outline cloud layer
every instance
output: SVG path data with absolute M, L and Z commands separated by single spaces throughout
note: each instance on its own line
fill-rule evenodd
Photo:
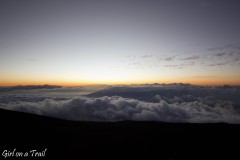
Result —
M 0 107 L 6 109 L 19 111 L 60 118 L 72 120 L 95 121 L 119 121 L 126 120 L 149 121 L 179 122 L 201 123 L 216 122 L 236 123 L 240 123 L 240 112 L 230 102 L 218 101 L 211 105 L 211 106 L 206 103 L 206 99 L 201 99 L 190 102 L 180 102 L 182 101 L 180 97 L 175 97 L 175 99 L 172 103 L 164 101 L 159 95 L 155 95 L 159 102 L 147 102 L 129 98 L 125 98 L 118 96 L 110 96 L 112 97 L 105 96 L 97 98 L 84 97 L 68 98 L 38 97 L 32 96 L 27 97 L 10 95 L 0 98 Z

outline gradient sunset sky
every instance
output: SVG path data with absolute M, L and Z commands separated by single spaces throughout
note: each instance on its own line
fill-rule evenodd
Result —
M 43 84 L 72 85 L 95 84 L 121 84 L 144 83 L 188 83 L 204 85 L 220 85 L 225 84 L 240 85 L 240 0 L 234 0 L 120 0 L 57 0 L 1 0 L 0 5 L 0 86 L 12 85 Z

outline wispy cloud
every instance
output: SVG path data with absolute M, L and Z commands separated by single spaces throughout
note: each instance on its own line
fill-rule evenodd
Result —
M 166 61 L 173 61 L 174 60 L 176 56 L 169 56 L 163 59 Z
M 212 67 L 219 66 L 223 66 L 227 64 L 227 62 L 224 62 L 220 63 L 213 63 L 206 65 Z
M 148 54 L 139 56 L 137 55 L 129 57 L 128 56 L 128 61 L 129 61 L 128 65 L 131 66 L 131 65 L 140 68 L 146 68 L 150 66 L 152 68 L 157 68 L 162 67 L 179 69 L 183 69 L 189 67 L 189 66 L 194 67 L 202 67 L 204 68 L 209 67 L 214 68 L 212 67 L 229 66 L 240 66 L 240 47 L 237 45 L 231 44 L 220 47 L 213 48 L 209 48 L 206 50 L 196 51 L 188 53 L 189 52 L 183 53 L 182 52 L 182 51 L 172 53 L 172 52 L 168 54 Z
M 192 76 L 192 78 L 208 78 L 206 79 L 213 78 L 219 78 L 219 76 Z
M 182 60 L 196 60 L 200 58 L 199 56 L 195 55 L 191 56 L 185 58 L 180 59 Z
M 220 53 L 216 53 L 215 56 L 220 57 L 227 55 L 227 53 L 222 52 Z
M 151 54 L 147 55 L 140 56 L 143 58 L 150 58 L 154 56 Z
M 164 67 L 173 68 L 179 69 L 183 69 L 190 66 L 194 66 L 195 64 L 195 62 L 189 62 L 191 63 L 187 63 L 175 64 L 170 64 L 164 65 Z
M 218 51 L 232 49 L 238 49 L 236 50 L 240 49 L 240 44 L 236 43 L 237 44 L 227 44 L 223 46 L 209 48 L 206 50 L 211 51 Z

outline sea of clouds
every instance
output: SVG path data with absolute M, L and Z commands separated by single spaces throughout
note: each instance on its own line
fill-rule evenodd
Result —
M 166 88 L 158 86 L 159 87 L 148 87 L 144 86 L 145 88 L 137 86 L 138 87 L 110 87 L 100 91 L 98 97 L 89 95 L 73 97 L 62 97 L 44 96 L 16 94 L 0 94 L 0 108 L 11 110 L 24 112 L 53 117 L 71 120 L 84 121 L 121 121 L 125 120 L 144 121 L 160 121 L 169 122 L 192 123 L 213 123 L 217 122 L 234 123 L 240 124 L 240 108 L 238 101 L 223 99 L 220 95 L 220 100 L 218 95 L 229 93 L 227 96 L 232 93 L 234 95 L 239 92 L 239 87 L 233 87 L 212 88 L 204 89 L 208 91 L 204 97 L 202 88 L 195 88 L 192 86 L 183 87 L 182 85 L 171 87 L 168 94 L 169 86 Z M 197 98 L 195 95 L 189 95 L 190 92 L 183 91 L 187 95 L 176 96 L 172 95 L 168 97 L 169 93 L 173 94 L 173 88 L 178 92 L 181 90 L 191 90 L 195 92 L 202 92 Z M 149 95 L 153 96 L 154 101 L 145 101 L 141 94 L 140 94 L 139 98 L 129 98 L 137 93 L 141 93 L 138 89 L 142 89 L 142 93 L 149 93 Z M 209 90 L 217 90 L 218 96 L 210 96 L 207 94 L 215 92 L 209 91 Z M 124 97 L 117 94 L 129 93 L 129 88 L 132 93 Z M 166 96 L 152 93 L 162 93 L 155 90 L 165 91 Z M 139 91 L 134 93 L 133 90 Z M 109 91 L 112 95 L 108 95 Z

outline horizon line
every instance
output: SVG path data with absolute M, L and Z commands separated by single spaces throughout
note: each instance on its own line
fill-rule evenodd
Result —
M 89 84 L 70 85 L 66 85 L 62 84 L 63 85 L 51 84 L 44 83 L 40 84 L 24 84 L 8 85 L 0 85 L 0 87 L 8 87 L 25 86 L 51 86 L 68 87 L 72 87 L 89 86 L 105 86 L 103 85 L 110 86 L 123 86 L 140 85 L 165 85 L 180 84 L 184 85 L 201 86 L 240 86 L 240 84 L 226 84 L 228 83 L 224 84 L 202 84 L 186 83 L 179 82 L 176 82 L 172 83 L 139 83 L 123 84 L 107 84 L 103 83 Z

